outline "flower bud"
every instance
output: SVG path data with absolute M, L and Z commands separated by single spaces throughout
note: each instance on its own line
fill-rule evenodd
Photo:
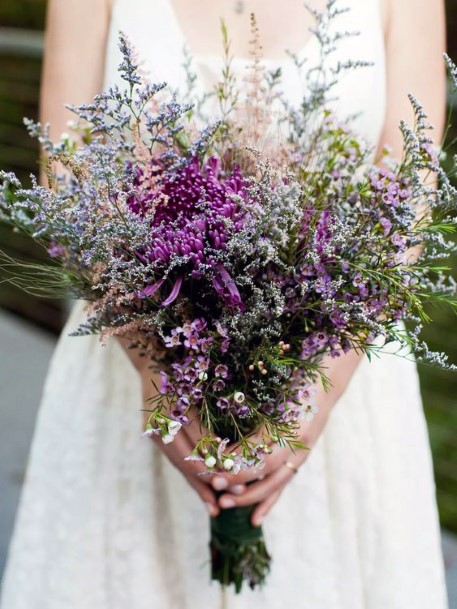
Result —
M 245 396 L 243 392 L 238 392 L 235 392 L 234 397 L 235 402 L 239 404 L 243 403 L 245 399 Z
M 223 463 L 223 465 L 224 469 L 228 471 L 232 469 L 234 465 L 234 460 L 230 458 L 226 458 Z
M 208 468 L 213 468 L 216 464 L 217 460 L 216 459 L 213 455 L 208 455 L 205 459 L 205 463 Z

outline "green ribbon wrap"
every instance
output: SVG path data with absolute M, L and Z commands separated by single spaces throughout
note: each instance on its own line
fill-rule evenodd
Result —
M 211 519 L 211 539 L 210 543 L 212 567 L 211 572 L 212 579 L 218 581 L 224 586 L 234 585 L 237 593 L 241 592 L 243 581 L 247 581 L 251 589 L 263 584 L 270 569 L 271 559 L 266 549 L 262 527 L 256 527 L 251 524 L 251 517 L 256 505 L 238 507 L 222 510 L 218 516 Z

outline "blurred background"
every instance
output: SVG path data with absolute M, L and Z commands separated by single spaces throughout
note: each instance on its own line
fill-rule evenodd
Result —
M 65 308 L 62 302 L 35 298 L 25 295 L 10 285 L 0 283 L 0 555 L 0 577 L 3 566 L 23 477 L 44 375 L 57 337 L 65 318 Z M 35 141 L 29 138 L 22 123 L 23 116 L 36 119 L 42 54 L 46 0 L 0 0 L 0 168 L 18 173 L 19 178 L 26 179 L 31 172 L 37 172 L 38 151 Z M 445 530 L 444 545 L 453 607 L 457 608 L 457 545 L 454 536 L 457 532 L 457 375 L 433 368 L 420 367 L 420 375 L 425 409 L 434 456 L 438 501 L 442 525 Z M 448 309 L 433 313 L 437 322 L 426 331 L 431 348 L 449 353 L 453 362 L 457 364 L 457 319 Z M 15 257 L 26 259 L 42 259 L 44 253 L 26 238 L 0 223 L 0 249 Z M 449 55 L 457 61 L 457 0 L 447 0 Z M 449 94 L 450 109 L 455 104 L 455 117 L 447 138 L 449 144 L 457 137 L 457 96 Z M 457 279 L 457 260 L 453 260 L 454 275 Z M 457 153 L 457 146 L 448 150 Z

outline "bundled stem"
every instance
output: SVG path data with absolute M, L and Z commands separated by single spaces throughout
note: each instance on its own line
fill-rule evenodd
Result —
M 256 527 L 251 524 L 251 517 L 256 506 L 237 507 L 221 511 L 217 517 L 211 518 L 211 539 L 210 543 L 211 559 L 211 579 L 220 582 L 222 586 L 227 587 L 233 584 L 237 593 L 241 593 L 243 581 L 247 581 L 251 589 L 264 583 L 270 569 L 271 558 L 266 548 L 262 527 Z

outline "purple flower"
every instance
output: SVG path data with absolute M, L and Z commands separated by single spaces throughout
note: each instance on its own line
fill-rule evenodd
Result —
M 160 393 L 165 395 L 169 393 L 172 393 L 172 386 L 170 382 L 169 381 L 168 376 L 164 371 L 160 371 L 161 380 L 160 389 Z
M 229 306 L 236 306 L 242 310 L 246 309 L 242 302 L 240 294 L 234 281 L 222 264 L 217 264 L 216 271 L 213 281 L 213 286 L 218 294 L 221 295 Z
M 230 404 L 229 400 L 227 398 L 223 397 L 222 397 L 218 399 L 216 403 L 217 407 L 222 410 L 226 410 L 229 408 Z
M 183 379 L 189 382 L 196 380 L 198 376 L 198 371 L 194 368 L 190 367 L 185 370 L 184 376 L 183 374 Z
M 198 401 L 202 399 L 203 397 L 203 392 L 201 388 L 199 387 L 191 387 L 189 390 L 190 393 L 195 401 Z
M 181 329 L 185 337 L 188 338 L 191 336 L 192 332 L 192 327 L 191 323 L 185 322 L 187 323 L 184 323 Z
M 203 356 L 199 355 L 198 357 L 197 355 L 197 360 L 195 362 L 195 367 L 199 372 L 208 370 L 209 364 L 209 359 Z
M 217 321 L 215 325 L 216 329 L 220 336 L 227 338 L 228 336 L 228 330 L 221 325 L 220 321 Z
M 54 243 L 51 243 L 47 250 L 48 253 L 51 258 L 60 257 L 64 256 L 67 252 L 66 248 L 61 245 L 57 243 L 53 242 Z
M 316 334 L 316 341 L 317 345 L 321 347 L 327 344 L 328 340 L 328 336 L 326 332 L 325 331 L 321 331 Z
M 380 219 L 380 223 L 382 227 L 384 230 L 384 236 L 387 236 L 389 233 L 392 227 L 392 223 L 389 219 L 385 217 L 381 217 Z
M 248 415 L 249 413 L 249 407 L 248 405 L 244 405 L 240 407 L 236 407 L 235 411 L 238 417 L 244 417 Z
M 171 335 L 164 338 L 164 342 L 167 347 L 170 348 L 180 345 L 181 343 L 178 329 L 174 329 L 171 331 Z
M 226 353 L 228 350 L 230 344 L 230 340 L 229 338 L 225 338 L 221 343 L 220 345 L 220 349 L 221 353 Z
M 197 348 L 199 343 L 199 339 L 197 334 L 191 334 L 184 342 L 185 346 L 189 348 Z
M 197 333 L 199 333 L 203 331 L 207 327 L 207 323 L 205 319 L 201 317 L 202 318 L 196 318 L 196 319 L 192 321 L 191 326 L 192 330 L 193 330 Z
M 189 418 L 178 410 L 175 410 L 171 412 L 171 417 L 175 420 L 181 423 L 183 426 L 188 425 L 189 421 Z
M 390 239 L 392 244 L 396 245 L 402 252 L 405 248 L 405 244 L 404 241 L 402 237 L 399 233 L 394 233 L 391 237 Z
M 228 374 L 228 368 L 226 365 L 222 364 L 217 364 L 214 371 L 216 376 L 216 377 L 227 378 Z
M 212 386 L 214 391 L 217 392 L 221 391 L 225 388 L 226 384 L 225 383 L 222 379 L 217 379 L 213 382 Z
M 185 396 L 181 396 L 177 401 L 177 405 L 178 409 L 180 412 L 186 410 L 190 405 L 190 400 Z

